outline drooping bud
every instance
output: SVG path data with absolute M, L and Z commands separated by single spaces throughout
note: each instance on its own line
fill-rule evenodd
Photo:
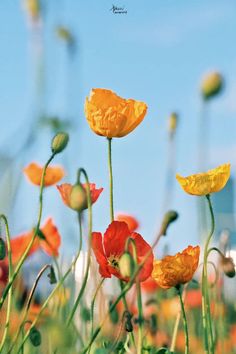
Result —
M 167 231 L 168 228 L 171 223 L 175 221 L 178 217 L 178 213 L 175 211 L 171 210 L 167 212 L 164 216 L 161 227 L 161 233 L 162 235 L 166 235 Z
M 56 284 L 57 282 L 56 276 L 53 266 L 50 266 L 50 271 L 48 275 L 47 275 L 49 279 L 50 284 Z
M 120 257 L 119 262 L 119 269 L 122 276 L 122 277 L 127 278 L 131 277 L 134 271 L 135 266 L 133 257 L 131 255 L 129 252 L 126 252 Z
M 79 183 L 75 185 L 72 188 L 70 196 L 70 207 L 75 210 L 79 212 L 87 208 L 87 194 L 85 189 L 82 185 L 82 184 Z
M 63 151 L 66 147 L 68 143 L 69 139 L 69 135 L 67 133 L 63 132 L 60 132 L 56 134 L 52 140 L 51 147 L 52 152 L 55 154 L 57 154 Z
M 222 75 L 218 72 L 214 71 L 207 74 L 203 77 L 203 79 L 201 83 L 201 93 L 204 99 L 207 100 L 215 96 L 221 92 L 223 88 L 224 82 Z
M 32 327 L 30 330 L 29 334 L 29 338 L 31 342 L 34 347 L 40 346 L 42 340 L 41 338 L 41 334 L 37 328 L 36 327 Z
M 235 265 L 232 258 L 230 257 L 222 257 L 221 260 L 221 266 L 224 273 L 227 277 L 232 278 L 234 277 L 236 273 L 235 270 Z
M 6 256 L 6 246 L 4 241 L 1 237 L 0 240 L 0 260 L 3 260 Z
M 168 130 L 171 138 L 173 138 L 174 135 L 176 131 L 178 121 L 178 117 L 177 113 L 173 112 L 169 117 L 168 124 Z

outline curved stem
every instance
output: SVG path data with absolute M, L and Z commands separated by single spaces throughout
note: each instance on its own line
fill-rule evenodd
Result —
M 43 196 L 44 182 L 47 168 L 50 163 L 54 157 L 55 156 L 53 153 L 45 165 L 43 171 L 41 179 L 40 187 L 39 200 L 39 208 L 38 219 L 36 227 L 34 231 L 34 233 L 31 240 L 19 261 L 14 272 L 9 280 L 9 281 L 2 295 L 0 302 L 0 309 L 1 309 L 4 302 L 8 293 L 11 288 L 13 283 L 21 268 L 37 236 L 39 229 L 41 221 L 42 216 L 43 200 Z
M 2 219 L 5 225 L 6 235 L 7 244 L 8 254 L 8 279 L 11 279 L 13 270 L 12 265 L 12 255 L 11 248 L 10 235 L 8 223 L 6 216 L 2 214 L 1 216 L 0 214 L 0 220 Z M 10 317 L 12 298 L 12 286 L 9 291 L 8 298 L 7 310 L 6 317 L 5 326 L 3 335 L 0 346 L 0 352 L 2 352 L 8 333 L 9 325 L 10 321 Z
M 189 354 L 189 343 L 188 328 L 186 315 L 183 301 L 181 291 L 180 286 L 177 286 L 176 289 L 177 289 L 180 301 L 181 308 L 183 319 L 184 328 L 185 334 L 185 354 Z
M 109 183 L 110 189 L 109 187 L 110 193 L 110 218 L 112 222 L 114 219 L 114 209 L 113 192 L 113 179 L 112 162 L 112 153 L 111 149 L 112 139 L 110 138 L 108 138 L 108 159 L 109 177 Z
M 94 319 L 94 311 L 95 301 L 98 293 L 105 279 L 106 278 L 102 278 L 97 287 L 95 291 L 94 295 L 92 299 L 91 306 L 91 336 L 93 335 L 93 331 Z
M 205 349 L 207 353 L 214 353 L 214 342 L 212 328 L 212 323 L 210 309 L 210 303 L 208 287 L 208 274 L 207 269 L 208 257 L 209 253 L 208 250 L 210 242 L 214 232 L 215 226 L 215 222 L 213 210 L 211 202 L 210 195 L 206 195 L 206 197 L 208 204 L 210 212 L 211 220 L 211 228 L 207 239 L 205 244 L 204 251 L 203 265 L 202 280 L 202 311 L 203 323 L 205 343 Z
M 86 183 L 87 202 L 88 206 L 89 221 L 88 240 L 88 246 L 87 263 L 86 267 L 85 276 L 79 293 L 67 320 L 67 326 L 69 326 L 73 318 L 80 301 L 85 290 L 88 278 L 91 259 L 91 254 L 92 246 L 91 248 L 92 236 L 92 203 L 91 199 L 90 186 L 88 176 L 85 170 L 81 168 L 78 172 L 78 182 L 80 182 L 80 177 L 83 173 Z

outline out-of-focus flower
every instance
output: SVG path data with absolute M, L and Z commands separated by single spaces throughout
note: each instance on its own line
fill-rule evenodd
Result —
M 113 275 L 128 282 L 129 278 L 124 278 L 121 274 L 119 267 L 119 261 L 123 253 L 124 255 L 126 242 L 129 238 L 133 239 L 136 247 L 138 265 L 144 258 L 148 252 L 151 252 L 144 264 L 138 276 L 140 281 L 145 281 L 151 274 L 153 267 L 153 254 L 149 245 L 142 237 L 139 233 L 131 233 L 128 228 L 127 224 L 125 222 L 113 221 L 108 227 L 103 238 L 101 233 L 97 232 L 92 232 L 92 247 L 96 258 L 99 265 L 99 271 L 102 277 L 109 278 Z M 132 244 L 129 248 L 129 253 L 133 255 Z
M 177 174 L 176 178 L 184 191 L 189 194 L 199 196 L 207 195 L 213 193 L 217 192 L 224 188 L 230 176 L 230 164 L 223 164 L 214 169 L 210 170 L 205 173 L 194 174 L 187 177 L 183 177 Z
M 167 299 L 163 299 L 163 300 L 160 305 L 160 311 L 159 316 L 165 320 L 176 318 L 176 317 L 180 310 L 180 305 L 178 297 L 172 297 L 174 298 Z
M 235 265 L 233 259 L 230 257 L 222 257 L 220 263 L 222 269 L 225 275 L 230 278 L 234 277 L 236 272 L 235 271 Z
M 193 308 L 197 308 L 201 307 L 202 303 L 202 294 L 200 290 L 198 289 L 191 289 L 186 291 L 185 298 L 184 302 L 186 307 Z
M 86 188 L 86 184 L 82 184 L 80 185 L 82 188 L 81 193 L 74 191 L 73 195 L 72 196 L 72 191 L 75 186 L 71 186 L 73 185 L 66 183 L 64 184 L 58 185 L 57 188 L 61 195 L 63 201 L 65 205 L 66 205 L 70 208 L 77 211 L 81 211 L 88 208 L 87 199 Z M 91 200 L 92 204 L 96 202 L 103 190 L 103 188 L 98 189 L 96 188 L 96 184 L 92 183 L 89 184 L 90 190 Z
M 70 44 L 74 42 L 74 38 L 70 30 L 64 26 L 57 26 L 56 29 L 56 33 L 59 39 L 63 40 L 65 42 Z
M 45 187 L 53 185 L 60 181 L 63 177 L 64 177 L 65 173 L 62 167 L 58 166 L 48 166 L 46 172 L 44 182 Z M 39 165 L 36 163 L 30 163 L 24 170 L 25 175 L 28 177 L 29 181 L 35 185 L 40 186 L 43 171 L 43 167 Z
M 141 286 L 142 290 L 143 291 L 147 293 L 151 293 L 156 292 L 157 289 L 159 289 L 159 287 L 156 281 L 150 276 L 150 277 L 143 282 L 142 282 Z
M 131 233 L 137 230 L 139 226 L 139 223 L 136 218 L 131 215 L 125 214 L 121 214 L 116 215 L 115 219 L 118 221 L 122 221 L 126 223 L 127 224 L 129 229 Z
M 180 285 L 189 282 L 192 278 L 198 266 L 200 251 L 200 247 L 198 246 L 195 247 L 189 246 L 183 251 L 173 256 L 165 256 L 162 260 L 158 260 L 154 261 L 154 266 L 152 276 L 156 281 L 160 287 L 166 289 Z
M 178 121 L 178 117 L 177 113 L 173 112 L 169 117 L 168 122 L 168 129 L 171 139 L 175 134 L 176 130 Z
M 23 4 L 27 13 L 27 14 L 29 17 L 33 22 L 37 22 L 39 19 L 41 15 L 41 8 L 40 1 L 38 0 L 24 0 L 24 2 Z
M 28 256 L 32 254 L 41 248 L 50 256 L 58 256 L 59 252 L 59 248 L 61 243 L 61 237 L 56 226 L 54 224 L 51 218 L 49 218 L 41 229 L 38 235 L 35 239 L 31 248 L 29 251 Z M 30 242 L 34 234 L 34 230 L 20 235 L 15 238 L 11 239 L 12 258 L 13 264 L 17 263 L 23 254 Z
M 201 340 L 195 336 L 191 335 L 190 336 L 189 341 L 190 349 L 190 353 L 198 354 L 202 354 L 204 353 Z M 178 331 L 176 343 L 176 348 L 180 353 L 184 353 L 186 346 L 186 344 L 185 335 L 183 331 Z
M 223 86 L 224 82 L 222 75 L 219 72 L 213 71 L 214 72 L 210 72 L 203 77 L 201 84 L 201 92 L 204 99 L 209 99 L 215 96 L 222 91 Z
M 134 130 L 141 122 L 144 118 L 147 110 L 147 105 L 143 102 L 137 101 L 133 99 L 123 99 L 110 90 L 97 88 L 91 90 L 90 97 L 85 100 L 85 114 L 90 127 L 96 134 L 107 137 L 108 138 L 121 137 L 125 136 Z

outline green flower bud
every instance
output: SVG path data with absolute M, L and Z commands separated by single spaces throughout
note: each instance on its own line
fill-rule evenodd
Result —
M 218 72 L 211 72 L 205 76 L 204 77 L 201 83 L 201 91 L 202 95 L 205 100 L 209 99 L 215 96 L 222 91 L 223 87 L 224 84 L 222 75 Z
M 82 184 L 79 183 L 75 185 L 72 188 L 70 196 L 70 207 L 75 210 L 79 212 L 87 208 L 87 194 L 85 189 L 82 185 Z
M 40 346 L 42 340 L 41 338 L 41 334 L 38 329 L 35 328 L 37 327 L 32 327 L 30 330 L 29 334 L 29 338 L 31 342 L 34 347 Z
M 161 233 L 162 235 L 166 235 L 167 231 L 168 228 L 171 223 L 175 221 L 178 217 L 178 213 L 176 211 L 170 210 L 172 211 L 168 211 L 164 216 L 162 223 L 161 229 Z
M 3 260 L 6 256 L 6 246 L 4 241 L 1 237 L 0 240 L 0 260 Z
M 56 284 L 57 282 L 56 276 L 53 266 L 50 266 L 50 271 L 48 275 L 47 275 L 49 279 L 51 285 L 52 284 Z
M 59 133 L 57 133 L 52 140 L 51 147 L 52 152 L 55 154 L 57 154 L 63 151 L 66 147 L 68 143 L 69 139 L 69 135 L 67 133 L 61 132 Z
M 125 252 L 121 257 L 119 260 L 119 269 L 122 276 L 122 277 L 127 278 L 131 277 L 132 273 L 133 274 L 135 266 L 133 258 L 129 252 Z
M 168 130 L 171 138 L 172 137 L 173 137 L 176 131 L 178 119 L 178 117 L 177 113 L 173 112 L 169 117 L 168 124 Z

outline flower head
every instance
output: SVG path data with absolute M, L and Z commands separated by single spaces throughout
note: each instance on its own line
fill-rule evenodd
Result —
M 58 166 L 48 166 L 46 172 L 44 182 L 44 186 L 50 186 L 55 184 L 61 180 L 64 176 L 64 171 L 62 167 Z M 36 163 L 31 163 L 26 167 L 24 168 L 24 172 L 27 177 L 28 177 L 29 181 L 35 185 L 40 186 L 43 171 L 43 167 L 39 165 Z
M 153 253 L 151 252 L 151 248 L 141 235 L 133 232 L 131 233 L 126 223 L 118 221 L 113 221 L 108 227 L 103 238 L 101 233 L 97 232 L 92 232 L 92 247 L 96 258 L 99 265 L 99 271 L 102 276 L 106 278 L 110 278 L 113 275 L 128 282 L 129 279 L 122 276 L 119 267 L 119 261 L 121 257 L 125 251 L 126 242 L 129 238 L 133 238 L 136 248 L 137 256 L 137 260 L 138 264 L 142 262 L 147 253 L 150 252 L 150 255 L 147 259 L 139 273 L 139 280 L 142 281 L 146 280 L 151 274 L 153 266 Z M 132 248 L 133 247 L 129 247 L 129 253 L 133 255 Z
M 209 99 L 215 96 L 219 93 L 220 93 L 224 85 L 224 81 L 222 76 L 219 72 L 213 71 L 205 75 L 201 83 L 201 91 L 202 95 L 205 100 Z
M 158 260 L 154 261 L 154 266 L 152 276 L 156 281 L 160 287 L 166 289 L 180 285 L 189 282 L 192 278 L 198 266 L 200 250 L 199 246 L 194 247 L 188 246 L 184 251 L 173 256 L 165 256 L 162 260 Z
M 45 223 L 44 226 L 40 229 L 39 233 L 35 239 L 30 250 L 29 251 L 28 256 L 34 253 L 41 248 L 43 250 L 50 256 L 58 256 L 59 252 L 58 252 L 61 242 L 61 237 L 56 226 L 54 225 L 53 221 L 50 217 Z M 34 230 L 29 231 L 16 237 L 11 240 L 12 258 L 13 265 L 17 263 L 25 251 L 29 244 L 34 234 Z
M 76 209 L 74 205 L 75 200 L 72 200 L 71 195 L 73 187 L 71 184 L 66 183 L 64 184 L 58 185 L 57 188 L 61 195 L 63 201 L 65 205 L 74 210 L 78 210 L 79 204 L 80 204 L 79 212 L 87 208 L 88 207 L 87 203 L 86 188 L 86 184 L 81 185 L 84 190 L 84 197 L 81 198 L 81 194 L 76 194 L 79 199 L 77 205 Z M 96 202 L 103 190 L 103 188 L 98 189 L 96 188 L 96 184 L 92 183 L 89 184 L 90 189 L 91 199 L 92 204 Z M 77 197 L 75 195 L 73 199 Z
M 109 138 L 118 137 L 122 137 L 133 131 L 141 122 L 144 118 L 147 110 L 147 105 L 143 102 L 137 101 L 133 99 L 125 99 L 120 97 L 110 90 L 97 88 L 91 90 L 90 97 L 85 100 L 85 114 L 90 127 L 96 134 Z
M 118 221 L 122 221 L 126 223 L 127 224 L 130 231 L 131 232 L 133 232 L 137 230 L 139 226 L 139 224 L 138 220 L 134 217 L 130 215 L 126 214 L 118 214 L 115 219 Z
M 223 164 L 214 169 L 210 170 L 205 173 L 194 174 L 187 177 L 183 177 L 177 174 L 176 178 L 184 191 L 189 194 L 194 195 L 201 196 L 206 195 L 217 192 L 224 188 L 230 176 L 230 164 Z

